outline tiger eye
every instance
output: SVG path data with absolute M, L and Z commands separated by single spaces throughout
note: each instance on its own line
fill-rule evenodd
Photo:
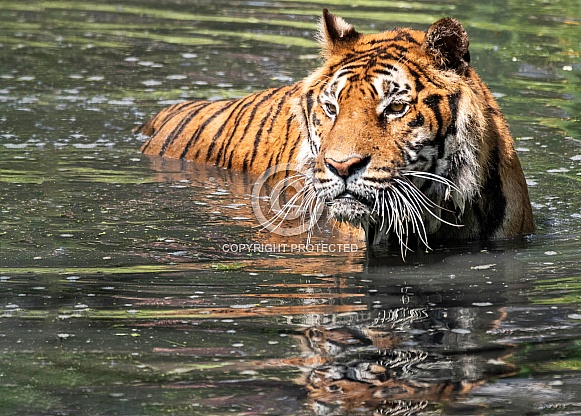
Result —
M 397 102 L 393 102 L 395 103 L 391 103 L 388 107 L 388 111 L 392 112 L 393 113 L 398 113 L 402 112 L 406 108 L 406 104 Z
M 328 116 L 333 117 L 335 117 L 337 114 L 337 109 L 335 105 L 329 102 L 327 102 L 323 104 L 323 107 Z

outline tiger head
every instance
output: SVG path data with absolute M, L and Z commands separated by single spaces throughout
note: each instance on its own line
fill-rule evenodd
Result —
M 487 113 L 497 108 L 486 88 L 469 65 L 468 35 L 457 20 L 445 18 L 434 23 L 427 32 L 408 29 L 401 29 L 375 34 L 360 34 L 350 24 L 324 10 L 319 37 L 325 63 L 304 81 L 302 93 L 295 105 L 294 112 L 304 138 L 298 161 L 306 168 L 307 186 L 314 190 L 319 201 L 325 201 L 333 218 L 363 227 L 371 244 L 379 242 L 384 236 L 395 234 L 403 248 L 409 236 L 415 233 L 427 247 L 427 235 L 435 232 L 444 223 L 457 226 L 453 212 L 461 213 L 468 202 L 478 194 L 491 156 L 488 148 L 489 122 Z M 505 126 L 499 126 L 495 134 L 503 134 L 510 138 Z

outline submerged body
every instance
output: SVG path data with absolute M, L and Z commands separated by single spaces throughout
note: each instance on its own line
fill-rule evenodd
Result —
M 136 130 L 151 137 L 141 148 L 144 153 L 201 162 L 258 173 L 280 163 L 298 163 L 303 171 L 307 192 L 314 192 L 317 201 L 326 203 L 335 220 L 363 227 L 371 244 L 393 235 L 404 248 L 412 234 L 428 245 L 428 239 L 449 238 L 467 239 L 510 237 L 534 232 L 532 214 L 525 178 L 504 118 L 495 100 L 469 63 L 468 36 L 458 21 L 447 18 L 434 23 L 427 32 L 403 29 L 363 36 L 342 19 L 324 10 L 320 37 L 325 63 L 307 78 L 292 85 L 264 91 L 236 100 L 212 102 L 184 102 L 166 108 Z

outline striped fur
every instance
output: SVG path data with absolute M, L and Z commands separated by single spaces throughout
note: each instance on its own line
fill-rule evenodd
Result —
M 319 37 L 325 64 L 305 79 L 289 86 L 264 91 L 236 100 L 213 102 L 185 102 L 168 107 L 136 130 L 151 137 L 141 148 L 144 153 L 207 163 L 259 173 L 276 164 L 298 162 L 303 168 L 307 192 L 316 191 L 316 204 L 325 202 L 334 219 L 364 228 L 369 242 L 374 244 L 393 235 L 404 251 L 413 237 L 428 245 L 428 238 L 496 238 L 531 233 L 534 229 L 526 182 L 505 120 L 495 100 L 469 63 L 468 36 L 458 21 L 446 18 L 434 23 L 427 32 L 405 29 L 362 35 L 342 19 L 324 10 Z

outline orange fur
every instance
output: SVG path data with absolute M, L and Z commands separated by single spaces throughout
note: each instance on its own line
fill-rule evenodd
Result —
M 427 238 L 498 238 L 531 233 L 534 229 L 526 182 L 505 120 L 495 100 L 469 63 L 468 36 L 458 21 L 446 18 L 434 23 L 427 32 L 405 29 L 362 35 L 342 19 L 324 10 L 319 37 L 324 63 L 308 77 L 294 84 L 253 94 L 241 99 L 215 102 L 186 102 L 167 107 L 135 131 L 151 137 L 142 147 L 143 153 L 207 163 L 259 173 L 274 165 L 297 162 L 303 167 L 307 183 L 328 206 L 333 218 L 365 229 L 368 241 L 373 244 L 391 235 L 397 237 L 404 251 L 414 234 L 427 246 Z

